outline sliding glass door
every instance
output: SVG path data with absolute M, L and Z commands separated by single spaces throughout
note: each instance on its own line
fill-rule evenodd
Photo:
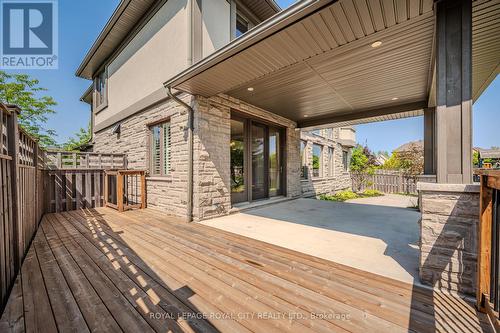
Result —
M 283 179 L 284 161 L 283 155 L 284 139 L 283 130 L 277 127 L 270 126 L 252 119 L 233 116 L 231 120 L 231 141 L 230 145 L 231 157 L 231 201 L 234 203 L 263 199 L 284 194 L 281 186 L 285 183 Z

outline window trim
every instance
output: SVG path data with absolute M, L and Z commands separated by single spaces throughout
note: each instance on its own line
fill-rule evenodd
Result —
M 94 77 L 93 84 L 94 90 L 93 99 L 95 108 L 95 112 L 96 114 L 108 107 L 108 73 L 107 68 L 104 69 L 98 72 L 98 74 Z M 104 74 L 104 95 L 103 102 L 100 102 L 101 96 L 101 94 L 97 89 L 98 84 L 97 83 L 101 74 Z
M 349 170 L 349 152 L 347 150 L 343 150 L 343 162 L 344 172 L 348 172 Z M 346 157 L 344 162 L 344 156 Z
M 300 144 L 299 151 L 301 159 L 301 171 L 300 176 L 301 180 L 307 180 L 309 176 L 308 173 L 308 163 L 307 152 L 308 142 L 305 140 L 300 139 Z M 302 150 L 302 144 L 304 148 Z
M 324 145 L 319 144 L 317 143 L 313 143 L 312 152 L 312 174 L 313 178 L 323 178 L 324 174 L 323 156 L 324 152 Z M 319 163 L 318 174 L 316 177 L 314 174 L 314 146 L 316 146 L 320 147 Z
M 172 168 L 172 143 L 171 139 L 172 135 L 172 124 L 170 118 L 165 118 L 160 120 L 153 122 L 147 124 L 148 136 L 148 141 L 149 145 L 148 150 L 148 157 L 149 177 L 167 177 L 171 176 Z M 154 167 L 153 163 L 154 159 L 153 157 L 154 155 L 153 130 L 156 126 L 160 128 L 160 144 L 159 148 L 160 150 L 159 154 L 160 160 L 160 173 L 153 173 Z M 170 160 L 168 164 L 168 170 L 165 171 L 165 162 L 164 129 L 164 125 L 168 123 L 169 127 L 170 134 L 169 147 L 169 153 L 168 157 Z
M 334 177 L 335 175 L 335 148 L 330 146 L 328 146 L 328 170 L 328 176 L 330 177 Z

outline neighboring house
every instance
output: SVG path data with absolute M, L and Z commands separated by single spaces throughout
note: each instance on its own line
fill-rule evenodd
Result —
M 257 25 L 280 11 L 274 0 L 190 0 L 146 1 L 122 1 L 77 70 L 78 77 L 94 80 L 93 84 L 81 98 L 92 106 L 93 152 L 127 153 L 129 168 L 147 169 L 147 205 L 187 219 L 200 220 L 228 214 L 235 204 L 282 196 L 290 198 L 318 194 L 348 187 L 348 160 L 350 145 L 355 140 L 352 128 L 332 129 L 336 139 L 326 139 L 308 134 L 301 134 L 296 122 L 226 95 L 220 94 L 210 98 L 168 91 L 162 83 L 210 55 Z M 308 141 L 308 147 L 313 151 L 316 143 L 323 145 L 320 169 L 316 170 L 309 164 L 311 173 L 306 181 L 301 179 L 300 137 Z M 335 167 L 330 171 L 329 158 L 335 160 Z M 329 157 L 329 148 L 333 148 L 333 157 Z M 346 138 L 342 145 L 343 131 Z M 222 75 L 218 80 L 226 80 Z
M 388 159 L 389 159 L 388 156 L 387 156 L 383 154 L 377 154 L 375 157 L 375 165 L 378 166 L 383 166 Z
M 417 141 L 412 141 L 404 144 L 400 146 L 393 151 L 393 153 L 403 153 L 418 152 L 422 151 L 422 156 L 423 158 L 424 144 L 423 140 L 419 140 Z
M 477 150 L 479 154 L 478 156 L 479 160 L 479 167 L 482 168 L 500 168 L 500 149 L 481 149 L 481 148 Z

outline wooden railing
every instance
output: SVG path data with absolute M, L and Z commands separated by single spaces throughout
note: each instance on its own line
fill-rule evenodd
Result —
M 500 329 L 499 317 L 500 301 L 500 170 L 484 170 L 477 172 L 480 176 L 481 187 L 480 194 L 480 215 L 478 235 L 479 237 L 478 245 L 477 288 L 477 304 L 479 309 L 484 312 L 488 313 L 497 329 Z
M 126 156 L 122 154 L 105 154 L 53 151 L 49 153 L 41 149 L 36 141 L 19 127 L 17 121 L 19 109 L 0 104 L 0 313 L 2 312 L 15 278 L 44 213 L 67 211 L 82 208 L 100 207 L 104 205 L 104 170 L 113 168 L 126 169 L 127 163 Z M 124 189 L 125 193 L 122 199 L 124 209 L 145 207 L 145 186 L 144 171 L 138 173 L 141 178 L 140 195 L 135 193 L 139 187 L 132 183 Z M 126 182 L 132 182 L 136 172 L 120 171 L 121 177 L 129 177 Z M 136 202 L 140 197 L 140 205 Z
M 114 171 L 105 171 L 104 189 L 105 205 L 112 208 L 116 209 L 121 212 L 131 209 L 138 208 L 144 209 L 146 205 L 146 194 L 145 171 L 135 170 L 118 170 Z
M 105 154 L 99 153 L 77 152 L 53 151 L 48 151 L 44 154 L 43 165 L 44 169 L 58 170 L 73 169 L 127 169 L 127 164 L 126 155 L 122 154 Z

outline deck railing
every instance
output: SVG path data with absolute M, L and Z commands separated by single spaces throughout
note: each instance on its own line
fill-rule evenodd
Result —
M 54 151 L 46 152 L 39 147 L 38 142 L 22 130 L 18 125 L 17 120 L 19 109 L 0 103 L 0 313 L 2 312 L 11 288 L 40 221 L 44 213 L 67 211 L 86 207 L 87 208 L 104 206 L 104 171 L 113 168 L 126 169 L 127 165 L 126 156 L 122 154 L 104 154 Z M 134 194 L 138 187 L 125 188 L 127 195 L 124 200 L 124 208 L 145 207 L 145 199 L 138 205 L 134 200 L 145 197 L 145 193 Z M 124 176 L 131 177 L 136 174 L 128 171 L 120 171 Z M 140 189 L 145 189 L 143 171 Z
M 477 281 L 478 285 L 477 292 L 477 298 L 478 308 L 489 314 L 492 321 L 498 325 L 500 304 L 500 170 L 483 170 L 478 172 L 480 176 L 481 187 L 480 192 L 480 212 L 479 229 L 478 256 Z
M 127 169 L 126 155 L 122 154 L 104 154 L 100 153 L 78 152 L 52 151 L 47 151 L 44 155 L 44 168 L 53 170 L 80 169 Z
M 137 170 L 118 170 L 114 171 L 105 171 L 104 190 L 105 206 L 116 209 L 121 212 L 131 209 L 138 208 L 145 208 L 146 202 L 146 192 L 145 171 Z

